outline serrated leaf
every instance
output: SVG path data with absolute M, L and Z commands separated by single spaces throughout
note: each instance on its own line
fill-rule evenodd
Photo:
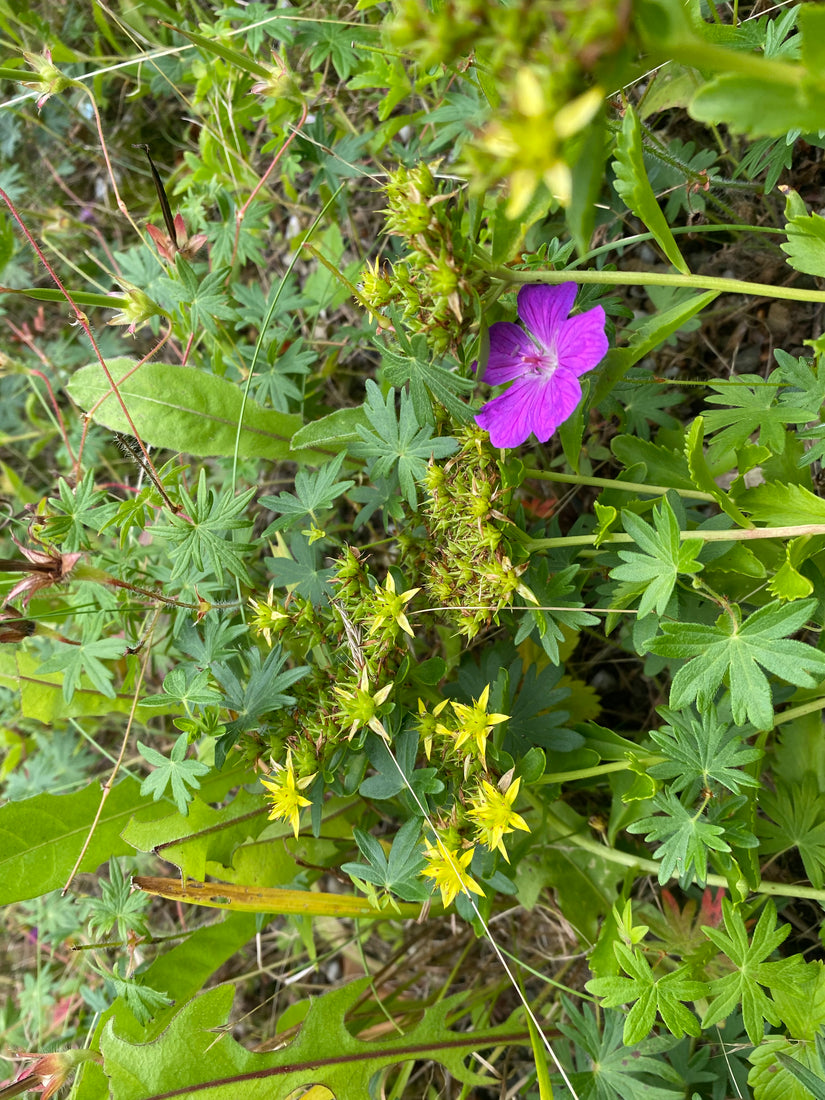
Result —
M 772 902 L 765 904 L 750 941 L 742 915 L 726 897 L 722 902 L 725 929 L 704 927 L 705 934 L 733 965 L 734 971 L 710 982 L 712 998 L 702 1020 L 702 1028 L 710 1027 L 729 1014 L 736 1005 L 741 1005 L 744 1026 L 750 1041 L 756 1045 L 764 1033 L 764 1021 L 776 1025 L 780 1022 L 776 1005 L 764 990 L 780 984 L 793 988 L 803 966 L 798 955 L 778 962 L 765 962 L 790 933 L 790 924 L 775 928 L 776 914 Z
M 366 1041 L 353 1036 L 344 1024 L 345 1018 L 370 985 L 370 979 L 361 979 L 313 1000 L 296 1039 L 273 1053 L 250 1053 L 227 1032 L 226 1025 L 234 994 L 233 986 L 223 985 L 206 992 L 184 1005 L 149 1049 L 120 1036 L 111 1022 L 101 1035 L 100 1046 L 112 1094 L 120 1100 L 157 1100 L 171 1092 L 193 1093 L 216 1100 L 284 1100 L 312 1084 L 325 1086 L 340 1100 L 361 1100 L 369 1094 L 369 1082 L 380 1070 L 415 1059 L 432 1059 L 445 1065 L 452 1077 L 468 1086 L 488 1083 L 488 1077 L 467 1068 L 465 1060 L 473 1050 L 511 1042 L 530 1043 L 524 1029 L 507 1025 L 460 1034 L 445 1025 L 449 1014 L 456 1011 L 456 997 L 449 997 L 425 1010 L 423 1018 L 400 1035 Z
M 632 213 L 641 219 L 650 231 L 670 262 L 683 274 L 689 274 L 689 268 L 682 256 L 648 179 L 644 164 L 640 122 L 632 107 L 626 104 L 621 135 L 617 140 L 614 170 L 616 174 L 615 189 Z
M 666 657 L 687 660 L 672 680 L 670 705 L 676 710 L 695 701 L 700 711 L 710 707 L 723 681 L 729 684 L 733 719 L 738 726 L 750 720 L 757 729 L 768 729 L 774 724 L 769 682 L 763 669 L 797 686 L 816 687 L 825 675 L 825 655 L 811 646 L 786 637 L 802 627 L 814 610 L 816 602 L 808 600 L 784 606 L 776 601 L 761 608 L 740 624 L 730 612 L 723 612 L 712 627 L 697 623 L 662 623 L 662 634 L 648 643 L 650 651 Z
M 639 616 L 645 616 L 655 609 L 658 616 L 664 615 L 679 575 L 690 575 L 701 571 L 703 567 L 697 560 L 703 545 L 699 539 L 681 541 L 678 523 L 670 503 L 665 499 L 653 512 L 653 529 L 628 509 L 622 512 L 622 521 L 626 532 L 636 541 L 639 551 L 617 551 L 622 564 L 612 569 L 610 574 L 613 579 L 632 584 L 641 593 Z

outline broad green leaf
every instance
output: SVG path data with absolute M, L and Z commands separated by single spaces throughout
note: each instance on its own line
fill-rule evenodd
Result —
M 117 387 L 140 436 L 147 445 L 199 456 L 234 456 L 238 424 L 243 406 L 243 423 L 239 445 L 239 457 L 314 463 L 324 462 L 330 456 L 322 452 L 290 450 L 292 438 L 303 425 L 300 416 L 265 409 L 249 398 L 243 405 L 243 392 L 237 384 L 198 369 L 167 363 L 147 362 Z M 131 435 L 133 431 L 99 364 L 92 363 L 75 371 L 67 386 L 70 397 L 88 414 L 102 397 L 106 398 L 93 415 L 94 421 L 114 431 Z M 136 365 L 131 359 L 117 358 L 108 361 L 109 371 L 116 382 Z
M 654 313 L 648 321 L 634 332 L 627 347 L 610 349 L 596 373 L 593 396 L 591 402 L 593 406 L 598 406 L 633 365 L 642 359 L 717 298 L 719 292 L 711 291 L 691 295 L 665 311 Z
M 284 1100 L 311 1085 L 327 1087 L 338 1100 L 361 1100 L 370 1094 L 369 1081 L 382 1069 L 415 1059 L 433 1060 L 444 1064 L 453 1078 L 468 1086 L 488 1083 L 489 1078 L 468 1068 L 465 1063 L 472 1051 L 509 1043 L 530 1044 L 526 1029 L 507 1024 L 494 1028 L 459 1032 L 449 1029 L 445 1020 L 457 1010 L 456 997 L 448 997 L 425 1011 L 423 1018 L 400 1034 L 367 1041 L 352 1036 L 344 1019 L 371 984 L 367 977 L 313 999 L 297 1037 L 274 1053 L 254 1053 L 243 1048 L 226 1029 L 235 989 L 227 984 L 208 991 L 185 1004 L 150 1048 L 122 1037 L 110 1021 L 99 1041 L 112 1094 L 119 1100 L 157 1100 L 170 1094 L 197 1095 L 205 1100 Z
M 823 539 L 812 540 L 803 537 L 789 540 L 785 546 L 785 561 L 769 582 L 768 589 L 773 596 L 781 600 L 793 601 L 811 596 L 814 588 L 813 583 L 799 572 L 797 566 L 807 557 L 821 549 Z M 811 546 L 810 554 L 807 554 L 800 544 L 816 541 L 817 546 Z
M 546 215 L 554 200 L 552 195 L 545 185 L 537 187 L 525 208 L 514 219 L 507 216 L 507 204 L 503 199 L 497 203 L 491 218 L 491 259 L 493 264 L 507 263 L 516 259 L 523 245 L 525 235 L 530 226 Z
M 787 255 L 789 265 L 798 271 L 820 277 L 825 275 L 825 218 L 816 213 L 791 218 L 785 225 L 787 241 L 779 246 Z
M 134 701 L 131 693 L 121 693 L 109 698 L 82 681 L 75 689 L 70 702 L 66 702 L 63 690 L 63 677 L 61 673 L 42 673 L 40 659 L 19 646 L 16 653 L 7 648 L 0 651 L 0 685 L 19 693 L 22 716 L 53 726 L 63 719 L 71 717 L 89 717 L 115 713 L 130 714 Z M 181 709 L 171 698 L 166 705 L 159 708 L 138 707 L 135 716 L 138 722 L 147 722 L 152 715 L 176 713 Z
M 595 223 L 599 194 L 604 181 L 605 163 L 609 148 L 605 132 L 605 114 L 603 108 L 591 121 L 589 125 L 574 139 L 571 168 L 572 176 L 572 189 L 570 202 L 566 210 L 566 223 L 575 242 L 579 255 L 583 255 L 589 247 Z
M 45 894 L 64 885 L 88 836 L 101 799 L 101 786 L 94 782 L 81 790 L 67 795 L 42 794 L 22 801 L 10 802 L 0 808 L 0 904 L 4 905 Z M 145 808 L 148 801 L 140 793 L 140 783 L 128 777 L 112 788 L 79 868 L 81 872 L 95 870 L 110 857 L 131 854 L 130 846 L 120 838 L 121 831 L 134 813 Z
M 747 490 L 738 496 L 738 502 L 744 511 L 748 512 L 756 522 L 773 526 L 788 526 L 814 524 L 825 524 L 825 501 L 803 486 L 776 482 L 767 482 Z
M 752 1087 L 754 1100 L 825 1100 L 825 1079 L 822 1078 L 818 1055 L 812 1042 L 797 1042 L 778 1036 L 768 1036 L 748 1055 L 752 1068 L 748 1075 L 748 1084 Z
M 629 435 L 621 435 L 614 438 L 610 448 L 626 469 L 643 463 L 646 471 L 643 479 L 645 483 L 690 490 L 694 488 L 689 468 L 683 453 L 653 442 Z
M 689 269 L 679 250 L 664 214 L 661 209 L 648 179 L 644 164 L 640 122 L 632 107 L 627 103 L 621 133 L 617 141 L 614 169 L 616 174 L 615 189 L 632 213 L 641 219 L 650 231 L 670 262 L 683 274 L 689 274 Z
M 178 1004 L 192 998 L 213 974 L 255 936 L 257 928 L 255 915 L 242 913 L 226 913 L 222 917 L 192 931 L 182 941 L 156 957 L 140 975 L 151 988 L 162 989 Z M 109 1021 L 113 1019 L 116 1031 L 125 1038 L 146 1043 L 161 1033 L 178 1010 L 174 1005 L 158 1011 L 154 1018 L 145 1025 L 140 1025 L 122 998 L 117 998 L 99 1020 L 91 1045 L 97 1047 L 101 1033 Z M 74 1100 L 109 1100 L 110 1095 L 107 1081 L 100 1067 L 93 1064 L 83 1068 L 77 1079 L 73 1096 Z
M 822 112 L 820 96 L 809 97 L 804 94 L 801 84 L 768 80 L 766 71 L 766 79 L 751 75 L 729 73 L 718 76 L 702 86 L 689 104 L 689 114 L 698 121 L 711 124 L 723 124 L 738 132 L 752 136 L 783 136 L 789 131 L 816 132 L 822 127 Z

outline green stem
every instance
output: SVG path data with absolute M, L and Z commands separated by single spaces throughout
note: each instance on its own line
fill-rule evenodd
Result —
M 745 225 L 738 223 L 725 223 L 690 226 L 679 226 L 670 228 L 673 234 L 721 232 L 748 232 L 778 235 L 784 235 L 784 230 L 779 228 Z M 623 248 L 656 239 L 654 233 L 640 233 L 613 241 L 592 250 L 569 264 L 567 270 L 573 270 L 599 256 Z
M 565 823 L 550 812 L 546 811 L 547 822 L 562 831 L 564 840 L 571 842 L 577 847 L 613 863 L 659 877 L 660 865 L 657 861 L 614 849 L 584 834 L 578 833 L 570 833 Z M 753 893 L 773 896 L 803 898 L 825 903 L 825 890 L 763 880 L 758 886 L 752 889 Z M 705 881 L 707 885 L 728 889 L 730 884 L 724 876 L 708 874 Z
M 809 290 L 701 275 L 689 275 L 643 272 L 607 271 L 576 271 L 572 280 L 569 271 L 517 271 L 505 268 L 496 268 L 489 274 L 502 282 L 519 285 L 532 283 L 557 284 L 573 281 L 580 284 L 591 284 L 613 286 L 652 286 L 683 287 L 796 301 L 825 303 L 825 291 Z
M 630 760 L 622 760 L 566 772 L 549 773 L 539 779 L 533 786 L 569 782 L 590 778 L 597 778 L 608 774 L 630 769 Z M 650 755 L 652 756 L 638 758 L 634 764 L 645 767 L 664 761 L 664 756 Z
M 720 541 L 718 542 L 757 540 L 772 538 L 791 538 L 807 535 L 825 535 L 825 524 L 808 524 L 796 526 L 721 530 L 705 530 L 679 531 L 679 541 L 699 540 L 707 542 Z M 598 534 L 578 536 L 564 536 L 549 538 L 526 538 L 519 540 L 528 551 L 576 546 L 586 546 L 636 543 L 632 536 L 625 534 L 608 535 L 600 538 Z
M 526 476 L 528 480 L 544 480 L 566 484 L 579 484 L 593 487 L 617 490 L 657 496 L 666 495 L 670 490 L 674 491 L 682 498 L 712 503 L 717 499 L 712 494 L 693 490 L 685 490 L 671 487 L 647 485 L 643 484 L 596 477 L 547 471 L 529 471 Z

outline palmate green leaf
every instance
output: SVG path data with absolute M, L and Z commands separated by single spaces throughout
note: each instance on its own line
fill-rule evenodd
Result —
M 213 488 L 207 488 L 206 471 L 202 468 L 199 476 L 196 498 L 192 498 L 185 489 L 181 489 L 181 502 L 188 519 L 170 513 L 168 524 L 156 524 L 152 529 L 154 534 L 171 543 L 174 548 L 173 563 L 170 581 L 196 570 L 200 572 L 210 569 L 221 582 L 225 570 L 246 583 L 251 583 L 244 559 L 254 547 L 250 543 L 236 542 L 225 537 L 226 532 L 249 527 L 251 522 L 245 515 L 246 508 L 255 493 L 254 487 L 235 497 L 229 485 L 219 493 Z
M 653 511 L 654 530 L 635 514 L 627 510 L 622 511 L 622 520 L 625 531 L 634 538 L 640 551 L 617 551 L 623 564 L 612 569 L 610 574 L 613 579 L 629 583 L 642 594 L 639 606 L 639 615 L 644 616 L 655 610 L 660 617 L 664 614 L 679 575 L 696 573 L 704 567 L 697 560 L 703 546 L 701 540 L 680 540 L 678 522 L 669 501 L 664 500 Z
M 752 1088 L 754 1100 L 825 1100 L 825 1077 L 816 1048 L 812 1042 L 793 1041 L 779 1036 L 766 1037 L 748 1056 L 753 1067 L 748 1076 L 748 1083 Z
M 199 761 L 185 759 L 188 742 L 188 736 L 183 732 L 176 740 L 168 757 L 139 741 L 137 747 L 143 757 L 154 769 L 141 785 L 141 795 L 151 795 L 156 802 L 165 794 L 167 786 L 171 785 L 173 799 L 180 813 L 185 815 L 193 795 L 189 788 L 200 788 L 199 776 L 209 773 L 209 766 Z
M 236 310 L 229 304 L 225 284 L 229 271 L 228 267 L 210 272 L 200 279 L 193 268 L 179 252 L 175 262 L 177 279 L 163 277 L 156 282 L 155 289 L 159 304 L 167 307 L 177 307 L 182 316 L 187 316 L 192 333 L 203 327 L 211 336 L 218 336 L 217 320 L 236 320 L 238 315 Z
M 701 712 L 711 706 L 720 687 L 726 680 L 729 685 L 733 720 L 739 726 L 749 721 L 758 729 L 769 729 L 773 724 L 773 711 L 769 682 L 765 670 L 798 687 L 816 687 L 825 675 L 825 654 L 805 643 L 786 638 L 802 627 L 817 606 L 814 600 L 785 605 L 773 602 L 759 609 L 741 624 L 734 608 L 722 613 L 712 626 L 696 623 L 662 623 L 662 634 L 648 642 L 648 650 L 661 656 L 688 661 L 676 674 L 671 685 L 670 705 L 676 710 L 695 702 Z
M 672 972 L 664 972 L 657 978 L 640 950 L 630 950 L 624 943 L 615 942 L 614 950 L 621 967 L 629 977 L 611 976 L 593 979 L 586 983 L 587 990 L 601 998 L 605 1007 L 632 1005 L 624 1020 L 623 1043 L 631 1045 L 647 1037 L 653 1029 L 658 1014 L 672 1035 L 680 1038 L 686 1033 L 697 1038 L 701 1032 L 698 1019 L 682 1002 L 696 1000 L 707 995 L 707 983 L 688 979 L 688 966 L 683 966 Z
M 141 935 L 147 934 L 145 918 L 150 899 L 139 891 L 133 891 L 130 882 L 124 878 L 117 860 L 112 858 L 109 862 L 109 879 L 100 878 L 101 898 L 88 898 L 86 902 L 89 935 L 101 938 L 108 936 L 116 927 L 118 939 L 125 940 L 131 930 Z
M 644 164 L 640 122 L 632 107 L 626 103 L 621 135 L 617 139 L 616 160 L 613 165 L 616 176 L 614 188 L 630 210 L 644 222 L 671 263 L 683 274 L 689 274 L 689 268 L 682 256 L 648 179 Z
M 693 807 L 685 806 L 670 789 L 656 794 L 652 801 L 654 810 L 659 811 L 629 825 L 627 831 L 633 833 L 647 832 L 646 842 L 663 841 L 653 854 L 660 862 L 658 878 L 662 886 L 675 874 L 684 884 L 694 879 L 703 886 L 707 877 L 708 850 L 730 852 L 730 847 L 724 839 L 725 829 L 709 821 L 705 813 L 697 813 Z
M 104 1072 L 109 1080 L 111 1094 L 121 1100 L 156 1100 L 171 1093 L 196 1095 L 204 1100 L 283 1100 L 313 1085 L 324 1085 L 339 1100 L 362 1100 L 370 1094 L 369 1082 L 380 1070 L 413 1060 L 431 1059 L 444 1065 L 453 1078 L 469 1087 L 489 1082 L 489 1078 L 468 1068 L 465 1062 L 473 1051 L 496 1045 L 529 1044 L 526 1028 L 511 1024 L 469 1032 L 456 1032 L 445 1023 L 458 1006 L 458 997 L 452 996 L 425 1010 L 423 1018 L 399 1035 L 365 1041 L 354 1037 L 344 1024 L 346 1015 L 371 986 L 367 977 L 313 999 L 297 1038 L 281 1049 L 270 1053 L 252 1053 L 240 1045 L 225 1028 L 235 990 L 227 984 L 207 991 L 184 1005 L 150 1047 L 128 1040 L 110 1022 L 100 1038 Z
M 743 766 L 760 758 L 761 750 L 745 745 L 736 729 L 719 720 L 714 707 L 699 717 L 691 710 L 678 712 L 662 706 L 658 711 L 668 723 L 649 735 L 668 760 L 651 766 L 647 769 L 649 775 L 656 779 L 670 780 L 669 789 L 675 794 L 684 791 L 687 800 L 695 799 L 702 788 L 714 783 L 736 794 L 743 787 L 759 787 L 759 781 L 743 770 Z
M 708 451 L 708 461 L 712 464 L 723 452 L 743 447 L 755 435 L 759 444 L 767 446 L 775 455 L 784 452 L 787 424 L 803 424 L 812 419 L 812 411 L 801 400 L 797 406 L 777 403 L 778 386 L 756 375 L 739 375 L 734 382 L 720 382 L 710 386 L 717 394 L 705 398 L 709 404 L 729 406 L 724 410 L 708 412 L 704 418 L 709 434 L 713 434 Z
M 569 1076 L 579 1100 L 679 1100 L 685 1096 L 683 1076 L 660 1055 L 674 1044 L 672 1039 L 650 1039 L 629 1047 L 622 1041 L 623 1014 L 609 1009 L 601 1014 L 602 1030 L 598 1024 L 591 1006 L 585 1005 L 580 1012 L 567 999 L 563 998 L 567 1020 L 559 1024 L 559 1030 L 572 1042 L 576 1070 Z
M 825 884 L 825 804 L 814 775 L 810 772 L 805 774 L 802 783 L 791 786 L 777 779 L 775 791 L 764 790 L 760 796 L 760 808 L 766 816 L 757 820 L 757 831 L 762 841 L 761 850 L 765 855 L 775 855 L 796 847 L 802 859 L 805 872 L 813 887 L 821 890 Z
M 140 793 L 138 781 L 128 778 L 113 786 L 94 831 L 91 826 L 100 803 L 101 791 L 99 784 L 93 782 L 81 790 L 67 795 L 43 794 L 0 807 L 0 904 L 4 905 L 45 894 L 65 884 L 87 838 L 92 836 L 78 871 L 93 871 L 110 857 L 133 854 L 133 850 L 119 835 L 132 816 L 146 807 L 147 801 Z
M 559 643 L 572 632 L 580 631 L 583 627 L 596 625 L 598 620 L 587 611 L 578 595 L 577 587 L 572 582 L 580 571 L 579 565 L 572 565 L 551 575 L 549 563 L 546 558 L 533 557 L 525 582 L 536 598 L 539 606 L 535 609 L 529 606 L 523 615 L 513 643 L 517 648 L 525 639 L 535 633 L 553 665 L 560 664 Z
M 102 695 L 114 699 L 116 694 L 113 684 L 113 671 L 102 661 L 114 659 L 123 655 L 126 645 L 124 639 L 112 638 L 99 638 L 86 641 L 79 645 L 72 645 L 59 643 L 55 653 L 39 666 L 38 672 L 46 674 L 57 672 L 63 672 L 62 694 L 66 703 L 70 703 L 81 681 L 81 676 L 85 675 Z
M 365 411 L 373 430 L 358 426 L 361 442 L 351 445 L 350 450 L 355 457 L 367 458 L 370 477 L 384 478 L 395 472 L 403 494 L 412 510 L 418 509 L 417 482 L 425 477 L 430 459 L 441 459 L 455 452 L 458 446 L 457 441 L 451 437 L 433 437 L 431 427 L 418 421 L 410 395 L 403 389 L 400 395 L 400 413 L 396 414 L 394 389 L 390 388 L 385 401 L 378 386 L 371 380 L 366 380 L 367 397 Z
M 115 973 L 108 977 L 114 988 L 116 996 L 124 1001 L 139 1023 L 146 1025 L 159 1011 L 171 1005 L 171 1000 L 165 992 L 151 988 L 141 980 L 135 979 L 125 979 Z
M 790 933 L 790 924 L 775 928 L 776 914 L 772 902 L 766 902 L 749 943 L 747 930 L 741 914 L 726 897 L 722 902 L 725 929 L 702 927 L 705 934 L 733 965 L 734 971 L 712 981 L 710 987 L 712 999 L 702 1020 L 702 1027 L 707 1028 L 729 1015 L 737 1006 L 741 1006 L 744 1026 L 750 1041 L 755 1044 L 763 1037 L 764 1021 L 777 1026 L 781 1021 L 776 1005 L 762 987 L 769 990 L 780 987 L 792 994 L 806 968 L 799 955 L 775 962 L 766 961 Z
M 403 323 L 395 326 L 398 334 L 397 351 L 381 346 L 383 378 L 391 385 L 402 389 L 408 384 L 412 406 L 419 425 L 435 425 L 434 404 L 441 406 L 460 423 L 466 422 L 471 416 L 471 411 L 460 399 L 459 395 L 472 393 L 476 382 L 461 377 L 450 370 L 431 361 L 431 352 L 427 345 L 426 337 L 420 334 L 414 336 L 409 341 L 405 335 Z
M 287 689 L 310 671 L 308 665 L 284 669 L 288 655 L 278 646 L 274 646 L 262 662 L 260 653 L 256 648 L 248 654 L 249 670 L 240 677 L 236 668 L 227 664 L 214 664 L 213 674 L 224 689 L 224 706 L 236 712 L 237 717 L 227 725 L 227 731 L 216 743 L 215 759 L 217 767 L 222 767 L 227 753 L 242 732 L 254 728 L 263 716 L 293 703 L 295 698 L 287 693 Z
M 118 505 L 107 500 L 107 494 L 94 488 L 94 472 L 90 471 L 73 490 L 62 477 L 58 483 L 59 498 L 51 497 L 42 532 L 44 538 L 59 545 L 64 552 L 73 552 L 89 546 L 87 529 L 98 533 L 108 523 L 117 511 Z
M 228 380 L 195 368 L 170 363 L 147 362 L 118 387 L 137 431 L 146 444 L 198 456 L 233 456 L 243 409 L 242 427 L 238 444 L 240 457 L 318 464 L 327 460 L 331 455 L 323 451 L 290 450 L 291 439 L 302 426 L 301 417 L 264 408 L 249 398 L 244 405 L 242 388 Z M 93 415 L 94 422 L 118 432 L 132 435 L 133 431 L 98 362 L 75 370 L 66 388 L 72 400 L 88 414 L 102 398 L 106 398 Z M 109 371 L 116 382 L 137 365 L 134 360 L 119 357 L 108 360 Z
M 260 498 L 260 504 L 281 515 L 264 533 L 263 537 L 267 538 L 273 532 L 292 526 L 305 519 L 317 523 L 320 514 L 330 509 L 338 498 L 355 484 L 354 480 L 336 481 L 346 454 L 341 453 L 338 457 L 311 474 L 304 470 L 298 470 L 295 479 L 295 493 L 281 492 L 277 497 L 265 496 Z

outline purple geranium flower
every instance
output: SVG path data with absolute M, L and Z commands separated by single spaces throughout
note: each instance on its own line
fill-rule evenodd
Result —
M 577 284 L 568 282 L 556 285 L 525 285 L 518 294 L 518 314 L 527 331 L 512 322 L 496 322 L 489 329 L 490 351 L 483 382 L 495 386 L 515 381 L 507 391 L 485 404 L 475 418 L 477 425 L 489 432 L 491 444 L 499 448 L 511 448 L 526 442 L 532 432 L 540 442 L 546 442 L 563 422 L 571 416 L 581 399 L 582 393 L 579 377 L 596 366 L 608 351 L 604 310 L 600 305 L 573 317 L 568 317 L 576 295 Z

